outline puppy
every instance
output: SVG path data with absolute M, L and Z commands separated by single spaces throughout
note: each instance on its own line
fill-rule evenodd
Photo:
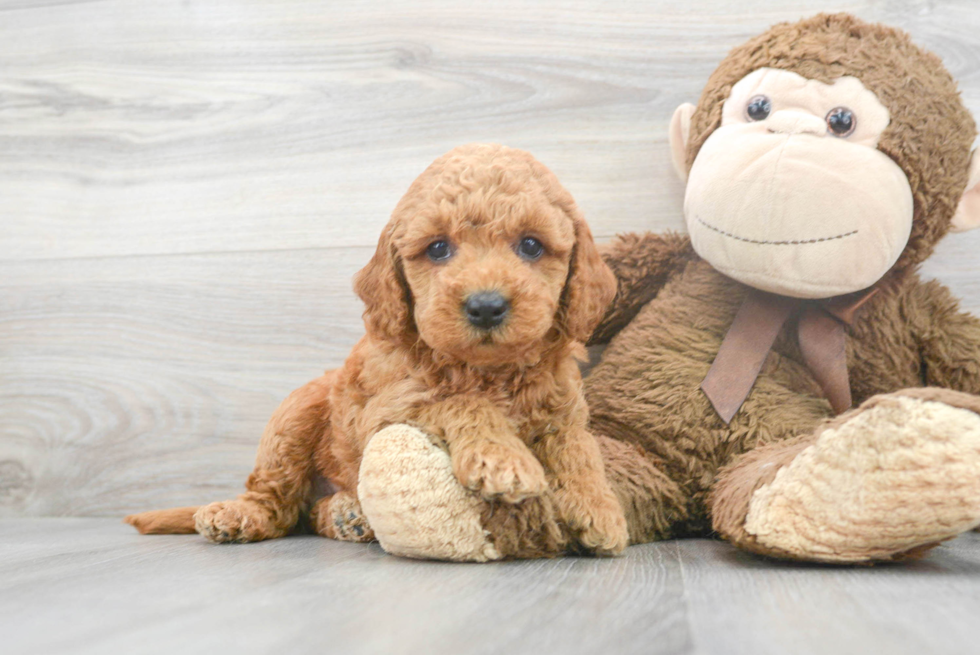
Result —
M 458 481 L 485 498 L 515 503 L 550 491 L 556 511 L 580 546 L 601 554 L 621 552 L 628 540 L 623 512 L 606 480 L 598 446 L 587 428 L 588 414 L 576 359 L 584 357 L 584 344 L 616 292 L 615 278 L 602 261 L 580 211 L 553 174 L 526 152 L 495 145 L 460 146 L 434 162 L 411 186 L 394 211 L 370 262 L 355 277 L 355 289 L 365 304 L 366 333 L 343 365 L 293 392 L 276 411 L 262 436 L 255 469 L 247 480 L 247 491 L 235 500 L 128 516 L 125 520 L 144 533 L 198 532 L 214 542 L 247 542 L 284 536 L 297 524 L 311 501 L 315 478 L 325 476 L 334 492 L 316 502 L 310 514 L 314 531 L 328 537 L 365 542 L 374 538 L 356 497 L 360 460 L 368 440 L 383 427 L 399 423 L 414 425 L 446 444 Z

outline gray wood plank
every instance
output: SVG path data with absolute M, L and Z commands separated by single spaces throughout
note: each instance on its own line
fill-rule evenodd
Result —
M 739 655 L 830 653 L 842 655 L 876 653 L 920 655 L 924 653 L 977 653 L 977 617 L 980 612 L 980 536 L 972 532 L 939 547 L 921 561 L 864 567 L 844 567 L 775 562 L 743 553 L 722 542 L 695 540 L 675 542 L 682 569 L 691 625 L 697 652 Z
M 472 565 L 414 561 L 388 556 L 377 545 L 349 544 L 310 536 L 294 537 L 255 544 L 215 546 L 195 536 L 142 537 L 115 520 L 46 518 L 0 520 L 0 626 L 4 653 L 205 653 L 231 649 L 241 653 L 555 653 L 817 654 L 822 653 L 976 653 L 976 617 L 980 608 L 980 534 L 965 535 L 940 547 L 922 561 L 875 567 L 827 567 L 773 562 L 736 551 L 726 543 L 703 540 L 672 541 L 629 548 L 621 558 L 600 560 L 579 558 Z
M 344 3 L 155 2 L 151 5 L 114 1 L 70 4 L 24 3 L 0 22 L 4 58 L 0 65 L 0 179 L 4 182 L 5 259 L 13 259 L 370 245 L 398 197 L 430 160 L 458 143 L 484 139 L 530 149 L 560 174 L 603 237 L 624 230 L 678 227 L 681 188 L 671 171 L 665 131 L 675 105 L 696 100 L 705 79 L 727 50 L 775 22 L 840 8 L 910 29 L 919 41 L 941 54 L 961 82 L 967 104 L 980 113 L 980 19 L 970 0 L 943 3 L 800 0 L 738 3 L 615 2 L 527 3 L 511 0 L 479 6 L 436 1 Z
M 376 545 L 350 544 L 309 536 L 238 546 L 214 546 L 195 536 L 141 537 L 117 522 L 92 519 L 39 519 L 0 521 L 0 625 L 5 653 L 209 653 L 230 648 L 242 653 L 610 653 L 679 653 L 691 650 L 679 567 L 673 550 L 665 545 L 633 549 L 626 557 L 602 560 L 578 558 L 544 561 L 467 565 L 412 561 L 388 556 Z
M 168 504 L 195 504 L 237 495 L 251 467 L 258 438 L 269 415 L 290 390 L 340 364 L 363 331 L 360 304 L 351 291 L 349 279 L 370 251 L 362 248 L 334 252 L 329 257 L 318 251 L 235 253 L 174 257 L 140 257 L 0 263 L 0 461 L 5 483 L 0 486 L 0 514 L 116 514 Z

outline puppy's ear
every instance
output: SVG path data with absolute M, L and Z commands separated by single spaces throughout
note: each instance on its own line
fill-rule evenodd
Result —
M 617 283 L 614 275 L 602 259 L 594 241 L 590 230 L 579 210 L 574 205 L 566 210 L 574 225 L 576 241 L 570 263 L 568 277 L 562 298 L 561 319 L 565 333 L 575 341 L 586 342 L 603 317 L 617 290 Z
M 401 269 L 400 260 L 393 242 L 394 220 L 384 228 L 375 253 L 367 265 L 356 274 L 354 280 L 354 290 L 365 304 L 364 320 L 368 334 L 381 339 L 402 339 L 413 332 L 413 323 L 411 317 L 411 295 Z

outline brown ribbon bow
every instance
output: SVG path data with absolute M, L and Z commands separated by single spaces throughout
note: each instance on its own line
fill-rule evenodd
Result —
M 784 324 L 797 310 L 801 311 L 797 333 L 799 345 L 805 363 L 837 413 L 843 412 L 852 405 L 845 349 L 845 325 L 852 324 L 857 312 L 878 290 L 873 289 L 819 301 L 807 301 L 750 289 L 724 339 L 717 355 L 701 385 L 702 389 L 721 418 L 728 424 L 752 389 L 770 350 Z

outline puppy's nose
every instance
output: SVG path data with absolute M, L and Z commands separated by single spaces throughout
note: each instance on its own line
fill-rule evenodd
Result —
M 485 291 L 472 294 L 465 300 L 464 310 L 469 322 L 476 327 L 483 329 L 489 329 L 498 325 L 504 321 L 509 309 L 509 303 L 500 293 L 492 291 Z

